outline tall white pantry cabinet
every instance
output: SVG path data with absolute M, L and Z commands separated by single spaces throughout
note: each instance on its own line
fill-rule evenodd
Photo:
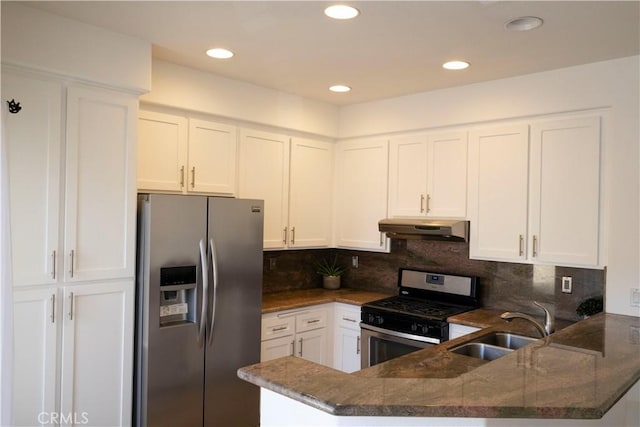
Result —
M 14 309 L 14 380 L 13 407 L 14 425 L 129 425 L 131 420 L 135 249 L 135 138 L 138 103 L 136 96 L 105 88 L 76 83 L 5 66 L 2 81 L 4 137 L 8 144 Z M 20 104 L 20 111 L 10 110 L 10 100 Z

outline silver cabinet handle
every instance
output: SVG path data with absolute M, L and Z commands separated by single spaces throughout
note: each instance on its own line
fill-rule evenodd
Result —
M 51 297 L 51 323 L 55 323 L 55 294 L 52 294 Z
M 359 335 L 357 338 L 357 343 L 356 354 L 360 354 L 361 350 L 361 338 Z
M 295 227 L 296 226 L 292 227 L 291 232 L 291 245 L 295 245 Z
M 314 320 L 308 320 L 306 323 L 308 324 L 306 325 L 313 324 L 320 322 L 320 319 L 312 319 Z
M 283 233 L 283 244 L 287 245 L 286 244 L 287 240 L 287 229 L 289 228 L 285 227 L 284 226 Z
M 72 249 L 70 252 L 70 267 L 69 274 L 70 272 L 70 277 L 73 278 L 74 274 L 74 265 L 75 251 Z
M 384 246 L 384 233 L 381 232 L 380 235 L 380 241 L 379 243 L 380 247 Z
M 519 237 L 519 256 L 523 256 L 524 254 L 524 238 L 522 234 L 520 234 Z
M 342 320 L 351 322 L 355 323 L 357 321 L 354 319 L 348 318 L 343 316 L 342 319 Z
M 425 198 L 424 194 L 421 194 L 420 197 L 420 213 L 424 213 L 424 204 Z
M 295 339 L 291 341 L 291 356 L 295 355 Z
M 52 279 L 55 279 L 56 277 L 56 252 L 54 249 L 52 252 Z
M 276 327 L 272 328 L 272 332 L 278 332 L 284 330 L 288 329 L 287 328 L 287 326 L 279 326 L 281 327 Z
M 299 341 L 299 356 L 302 357 L 303 353 L 303 338 L 300 338 Z
M 533 234 L 532 254 L 533 257 L 537 257 L 537 252 L 538 248 L 537 247 L 538 245 L 537 240 L 537 236 Z
M 74 308 L 74 294 L 72 291 L 69 296 L 70 304 L 68 315 L 69 316 L 69 320 L 73 320 Z
M 192 175 L 191 186 L 193 189 L 195 186 L 195 167 L 192 167 L 191 174 Z
M 431 209 L 430 208 L 430 204 L 431 196 L 428 194 L 427 193 L 426 200 L 426 212 L 429 213 Z

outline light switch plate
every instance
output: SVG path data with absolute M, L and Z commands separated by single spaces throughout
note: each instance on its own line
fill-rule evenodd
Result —
M 632 288 L 631 290 L 630 305 L 633 307 L 640 307 L 640 288 Z
M 562 284 L 561 289 L 562 293 L 572 293 L 572 277 L 570 276 L 563 276 L 562 279 Z

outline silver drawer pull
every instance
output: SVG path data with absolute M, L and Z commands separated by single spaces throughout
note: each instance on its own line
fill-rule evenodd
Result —
M 309 320 L 305 323 L 309 324 L 312 324 L 320 322 L 320 319 L 315 319 L 313 320 Z
M 355 323 L 357 321 L 354 319 L 348 318 L 343 316 L 342 319 L 342 320 L 351 322 Z
M 278 327 L 272 328 L 272 332 L 278 332 L 284 330 L 288 329 L 287 328 L 287 326 L 282 326 Z

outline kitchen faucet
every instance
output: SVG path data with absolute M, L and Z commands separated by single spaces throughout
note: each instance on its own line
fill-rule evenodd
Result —
M 549 336 L 554 331 L 555 327 L 554 319 L 546 308 L 540 304 L 534 300 L 534 304 L 543 309 L 545 314 L 544 327 L 537 321 L 532 317 L 526 314 L 517 312 L 510 312 L 508 311 L 501 314 L 500 317 L 505 321 L 509 322 L 515 318 L 521 318 L 526 320 L 532 323 L 536 327 L 543 337 Z

